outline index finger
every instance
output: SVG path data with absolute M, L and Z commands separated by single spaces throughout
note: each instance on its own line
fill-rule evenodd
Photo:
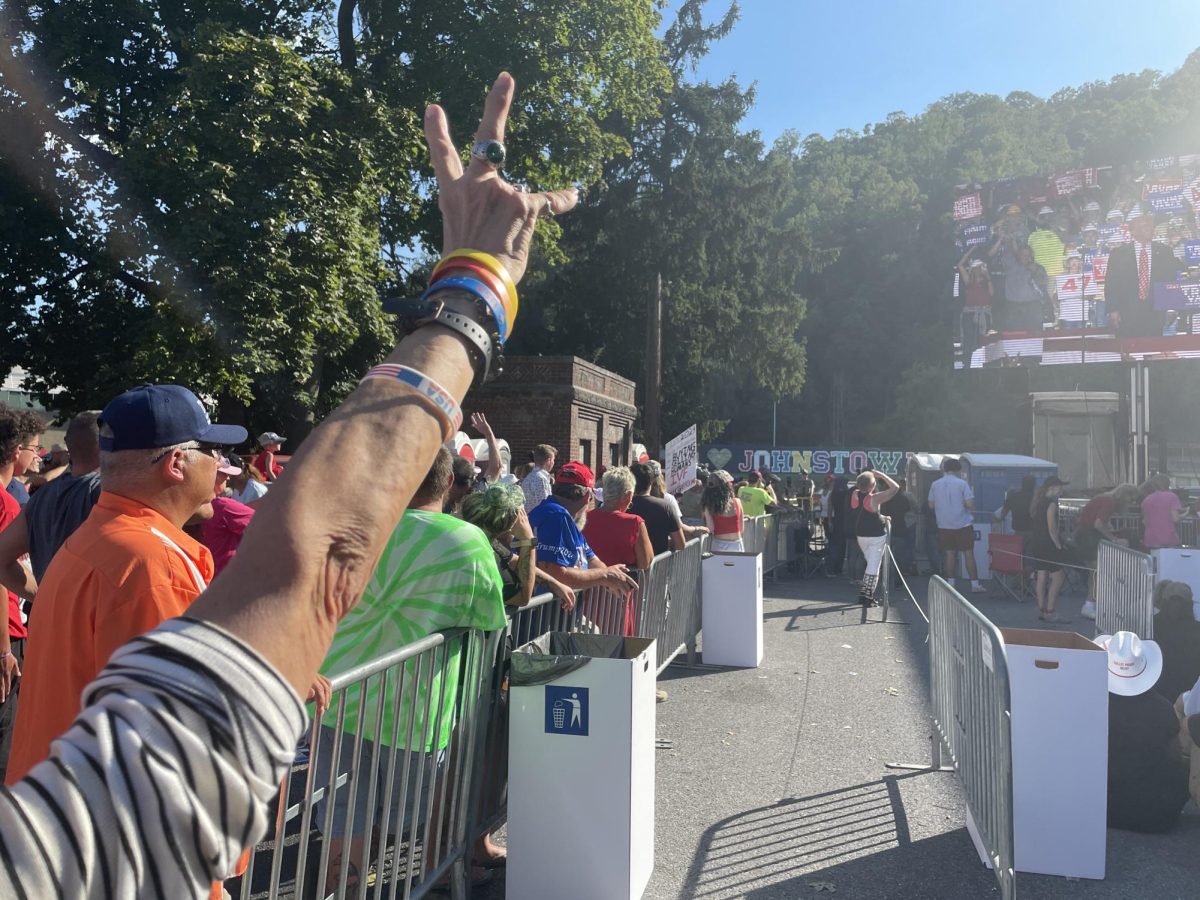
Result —
M 490 90 L 486 99 L 482 119 L 475 135 L 475 141 L 488 141 L 493 140 L 503 142 L 505 134 L 506 123 L 514 92 L 515 83 L 510 73 L 502 72 L 497 78 Z
M 426 110 L 424 124 L 424 132 L 432 163 L 438 182 L 442 184 L 456 181 L 463 173 L 461 160 L 450 136 L 448 124 L 444 111 L 437 104 L 431 104 Z

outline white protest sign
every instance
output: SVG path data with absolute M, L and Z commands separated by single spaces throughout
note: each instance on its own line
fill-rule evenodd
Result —
M 691 487 L 695 480 L 697 469 L 697 427 L 693 425 L 667 443 L 665 450 L 666 469 L 665 473 L 667 490 L 673 494 L 680 493 Z

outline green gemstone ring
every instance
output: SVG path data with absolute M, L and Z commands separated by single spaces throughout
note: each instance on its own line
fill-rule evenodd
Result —
M 476 141 L 471 148 L 472 157 L 490 165 L 496 169 L 502 168 L 506 159 L 506 149 L 503 143 L 493 140 L 487 141 Z

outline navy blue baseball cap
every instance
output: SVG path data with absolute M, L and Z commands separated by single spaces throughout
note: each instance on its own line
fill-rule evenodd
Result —
M 198 397 L 186 387 L 172 384 L 153 385 L 147 384 L 125 392 L 109 402 L 100 415 L 98 423 L 101 428 L 100 449 L 108 452 L 166 447 L 191 441 L 231 447 L 243 443 L 249 435 L 244 427 L 233 425 L 212 424 Z

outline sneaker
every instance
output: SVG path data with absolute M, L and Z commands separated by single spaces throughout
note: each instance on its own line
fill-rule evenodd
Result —
M 971 593 L 976 594 L 985 594 L 988 592 L 987 588 L 978 582 L 973 582 L 971 586 Z
M 1053 624 L 1067 624 L 1071 622 L 1071 619 L 1063 617 L 1055 613 L 1048 613 L 1043 617 L 1044 621 Z
M 660 689 L 656 689 L 656 703 L 662 703 L 668 701 L 668 693 L 664 690 Z
M 1095 620 L 1096 616 L 1096 604 L 1094 600 L 1088 598 L 1083 605 L 1080 612 L 1081 616 L 1088 619 Z

